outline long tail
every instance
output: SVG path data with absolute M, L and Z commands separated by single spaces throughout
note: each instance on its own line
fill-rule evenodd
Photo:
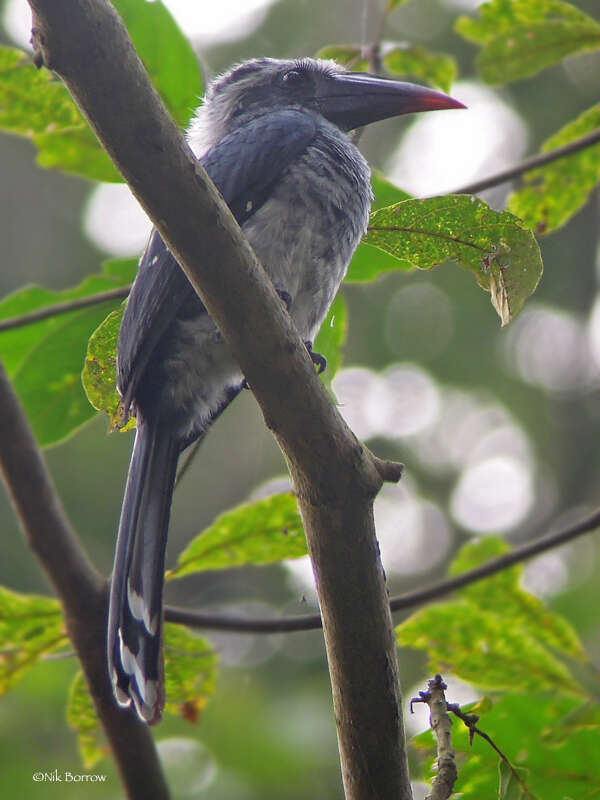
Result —
M 129 706 L 132 700 L 141 719 L 151 725 L 160 721 L 165 699 L 162 645 L 162 599 L 165 553 L 170 512 L 179 448 L 169 429 L 138 418 L 138 427 L 128 475 L 120 522 L 111 587 L 108 629 L 108 666 L 115 696 L 120 705 Z

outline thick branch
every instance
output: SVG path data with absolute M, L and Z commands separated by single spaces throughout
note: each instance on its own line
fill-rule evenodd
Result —
M 349 800 L 396 800 L 410 797 L 395 647 L 383 573 L 374 530 L 372 502 L 383 480 L 371 458 L 344 423 L 316 375 L 303 342 L 235 222 L 158 99 L 118 17 L 107 0 L 29 0 L 34 12 L 37 59 L 60 74 L 128 183 L 184 269 L 223 334 L 254 391 L 267 422 L 285 453 L 295 484 L 318 585 L 327 646 L 346 795 Z
M 0 363 L 0 467 L 28 544 L 42 565 L 62 604 L 69 635 L 81 662 L 95 705 L 130 798 L 168 798 L 168 792 L 149 730 L 131 713 L 122 713 L 114 703 L 106 665 L 105 636 L 107 601 L 106 582 L 90 563 L 67 519 L 44 460 L 6 373 Z

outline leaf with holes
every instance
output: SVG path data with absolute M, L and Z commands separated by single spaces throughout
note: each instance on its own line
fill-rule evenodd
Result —
M 210 697 L 214 694 L 217 675 L 217 656 L 215 650 L 207 640 L 180 625 L 165 624 L 165 679 L 166 699 L 165 710 L 170 713 L 179 716 L 192 723 L 197 722 Z
M 123 306 L 110 313 L 92 334 L 89 340 L 82 376 L 82 384 L 90 404 L 98 411 L 105 411 L 109 417 L 111 430 L 127 431 L 135 427 L 135 418 L 131 415 L 124 424 L 122 410 L 120 404 L 121 398 L 117 389 L 117 350 L 118 340 L 123 311 Z
M 375 212 L 372 216 L 364 243 L 385 251 L 400 261 L 400 268 L 406 268 L 407 263 L 419 269 L 429 269 L 448 260 L 453 260 L 466 269 L 474 273 L 480 286 L 490 292 L 492 301 L 504 325 L 517 315 L 531 293 L 535 290 L 542 273 L 542 263 L 539 247 L 532 232 L 523 226 L 518 218 L 507 212 L 496 212 L 477 197 L 465 195 L 450 195 L 422 200 L 407 200 Z

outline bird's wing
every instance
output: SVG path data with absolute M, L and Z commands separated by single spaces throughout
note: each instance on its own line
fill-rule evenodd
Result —
M 310 144 L 315 134 L 315 123 L 310 115 L 292 108 L 265 114 L 238 128 L 219 142 L 202 157 L 201 162 L 232 211 L 240 226 L 263 205 L 276 182 L 291 162 Z M 158 232 L 154 229 L 146 250 L 141 259 L 137 277 L 131 292 L 121 328 L 118 359 L 119 387 L 123 396 L 123 405 L 127 410 L 135 394 L 138 383 L 157 344 L 187 298 L 193 296 L 194 290 Z M 198 299 L 199 312 L 204 307 Z

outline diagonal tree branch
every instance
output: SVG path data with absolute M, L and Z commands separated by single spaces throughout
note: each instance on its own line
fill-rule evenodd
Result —
M 29 546 L 38 559 L 62 604 L 69 635 L 81 662 L 93 700 L 130 798 L 142 800 L 152 797 L 161 800 L 168 798 L 168 791 L 150 732 L 132 713 L 123 713 L 112 701 L 112 689 L 109 682 L 104 643 L 107 607 L 107 583 L 89 561 L 65 514 L 43 457 L 4 369 L 0 363 L 0 468 Z
M 408 800 L 411 796 L 406 754 L 395 642 L 373 520 L 372 503 L 384 480 L 399 480 L 399 468 L 375 459 L 355 438 L 333 405 L 285 309 L 226 206 L 194 157 L 153 89 L 123 25 L 108 0 L 28 0 L 34 12 L 34 40 L 37 62 L 57 71 L 180 264 L 224 336 L 256 396 L 267 423 L 284 452 L 295 484 L 317 581 L 323 618 L 344 782 L 347 800 Z
M 559 532 L 541 537 L 518 547 L 505 554 L 475 568 L 461 574 L 438 582 L 432 585 L 390 599 L 390 608 L 392 612 L 413 608 L 445 596 L 459 589 L 486 578 L 535 556 L 560 546 L 584 534 L 597 530 L 600 526 L 600 510 Z M 244 633 L 278 633 L 313 630 L 322 627 L 321 615 L 317 614 L 267 618 L 251 618 L 238 614 L 223 614 L 204 612 L 172 606 L 165 606 L 165 620 L 199 628 Z
M 600 142 L 600 128 L 561 147 L 528 158 L 505 170 L 454 190 L 452 194 L 474 194 L 509 181 L 529 171 L 549 164 L 555 161 L 569 156 L 575 153 L 592 146 Z

